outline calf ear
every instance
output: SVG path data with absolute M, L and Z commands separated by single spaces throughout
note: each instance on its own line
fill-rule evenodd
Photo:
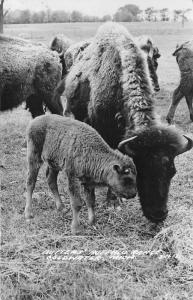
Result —
M 119 175 L 121 172 L 121 167 L 118 165 L 114 165 L 113 168 Z
M 124 140 L 123 141 L 119 143 L 118 148 L 120 151 L 128 155 L 129 156 L 134 157 L 136 154 L 134 150 L 134 146 L 133 148 L 135 142 L 134 140 L 138 137 L 136 136 L 132 137 L 128 139 Z

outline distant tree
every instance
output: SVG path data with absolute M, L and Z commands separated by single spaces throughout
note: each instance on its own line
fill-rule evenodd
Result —
M 175 22 L 178 21 L 180 16 L 182 12 L 182 10 L 174 10 L 173 14 L 174 12 L 174 20 Z
M 111 21 L 112 19 L 113 18 L 109 15 L 104 15 L 101 20 L 102 22 Z
M 23 24 L 27 24 L 31 23 L 31 14 L 29 10 L 22 10 L 20 14 L 20 22 L 19 23 Z
M 160 10 L 161 21 L 168 21 L 169 19 L 168 12 L 169 12 L 168 8 L 164 8 Z
M 133 4 L 129 4 L 119 8 L 117 12 L 114 14 L 113 19 L 115 21 L 122 22 L 126 22 L 137 21 L 138 19 L 138 15 L 140 12 L 140 11 L 139 7 Z
M 83 20 L 83 16 L 81 12 L 77 11 L 74 10 L 71 14 L 71 22 L 82 22 Z
M 153 21 L 154 17 L 155 9 L 153 7 L 149 7 L 145 9 L 146 20 L 149 21 Z
M 186 22 L 188 19 L 189 18 L 185 15 L 193 9 L 188 8 L 190 9 L 178 10 L 174 10 L 174 21 L 178 21 L 180 18 L 181 20 L 182 27 L 184 27 L 185 20 Z
M 181 11 L 183 12 L 180 14 L 182 21 L 181 25 L 182 23 L 182 27 L 184 27 L 184 24 L 186 20 L 187 22 L 188 18 L 186 15 L 188 12 L 192 10 L 193 9 L 186 9 Z
M 0 0 L 0 33 L 3 33 L 3 29 L 4 19 L 8 13 L 9 11 L 7 8 L 5 11 L 4 6 L 4 0 Z

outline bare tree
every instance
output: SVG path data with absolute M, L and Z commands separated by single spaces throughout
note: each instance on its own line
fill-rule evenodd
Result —
M 4 19 L 7 14 L 9 11 L 9 9 L 6 9 L 5 11 L 4 6 L 4 0 L 0 0 L 0 33 L 3 33 L 3 27 Z
M 0 33 L 3 33 L 3 18 L 4 20 L 3 12 L 3 8 L 4 0 L 1 0 L 0 3 Z

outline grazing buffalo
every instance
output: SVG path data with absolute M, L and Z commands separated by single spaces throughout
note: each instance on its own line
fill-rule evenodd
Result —
M 3 36 L 0 36 L 0 111 L 3 111 L 15 108 L 23 102 L 26 102 L 26 106 L 32 114 L 32 118 L 44 113 L 43 104 L 45 104 L 52 113 L 62 114 L 63 110 L 60 100 L 60 97 L 54 99 L 55 90 L 61 79 L 61 66 L 58 54 L 51 51 L 44 46 L 32 44 L 26 41 L 21 39 Z
M 191 121 L 193 121 L 193 109 L 192 105 L 193 97 L 193 41 L 189 41 L 191 42 L 186 42 L 181 45 L 176 47 L 176 49 L 173 54 L 176 58 L 180 71 L 180 81 L 179 85 L 174 91 L 171 105 L 168 113 L 166 118 L 168 122 L 168 123 L 172 123 L 175 113 L 177 107 L 180 101 L 183 97 L 185 97 L 188 107 Z
M 154 101 L 153 103 L 149 74 L 146 59 L 142 52 L 136 44 L 133 38 L 124 27 L 115 23 L 108 23 L 100 27 L 95 37 L 89 46 L 85 50 L 80 59 L 75 62 L 66 78 L 65 87 L 65 92 L 67 99 L 66 114 L 73 114 L 76 119 L 87 122 L 97 130 L 109 145 L 113 148 L 119 148 L 123 152 L 133 157 L 137 170 L 137 186 L 141 204 L 144 215 L 153 222 L 159 222 L 165 219 L 168 213 L 167 207 L 168 193 L 171 180 L 176 173 L 174 162 L 175 157 L 192 148 L 193 144 L 192 140 L 179 134 L 176 130 L 160 125 L 155 116 Z

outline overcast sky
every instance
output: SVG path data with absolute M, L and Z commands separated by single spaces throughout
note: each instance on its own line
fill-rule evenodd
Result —
M 193 8 L 193 4 L 192 0 L 132 0 L 88 0 L 5 0 L 6 7 L 8 7 L 14 10 L 17 9 L 29 9 L 35 11 L 45 9 L 48 7 L 53 10 L 61 9 L 67 11 L 78 10 L 85 14 L 93 15 L 98 16 L 102 16 L 106 14 L 114 14 L 118 8 L 124 5 L 129 4 L 136 4 L 139 8 L 144 9 L 148 7 L 152 6 L 157 9 L 165 8 L 166 7 L 170 9 L 170 10 L 179 9 Z

